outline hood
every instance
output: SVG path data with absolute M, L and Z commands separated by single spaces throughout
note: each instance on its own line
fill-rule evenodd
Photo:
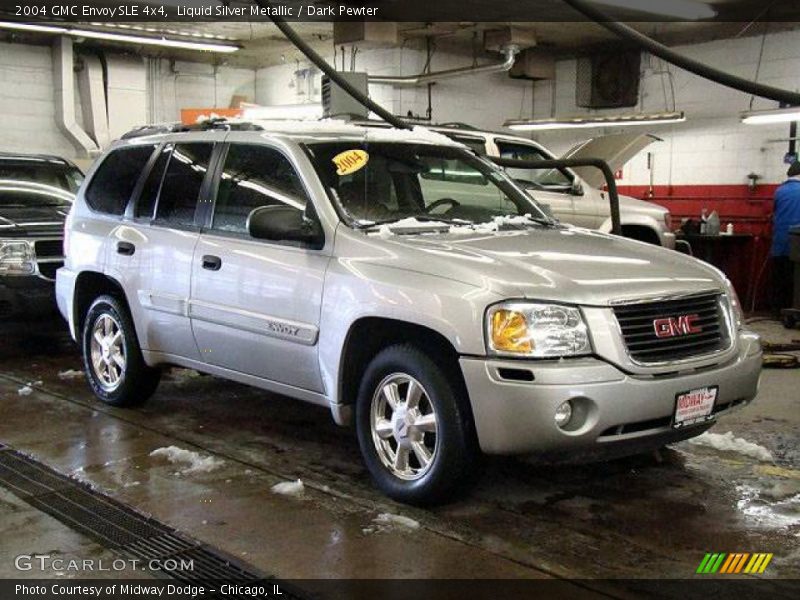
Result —
M 612 171 L 618 171 L 639 152 L 654 142 L 663 140 L 651 134 L 617 134 L 598 137 L 579 143 L 562 156 L 563 159 L 581 159 L 585 158 L 602 159 L 608 163 Z M 571 169 L 588 185 L 595 188 L 602 188 L 606 183 L 602 173 L 599 169 L 588 167 L 580 167 Z
M 0 236 L 13 235 L 11 236 L 33 235 L 40 233 L 62 232 L 69 209 L 68 206 L 0 206 Z
M 375 234 L 369 236 L 370 253 L 357 240 L 361 233 L 348 236 L 357 246 L 350 248 L 352 254 L 371 264 L 424 273 L 481 287 L 506 298 L 527 298 L 599 306 L 604 306 L 613 301 L 725 288 L 722 277 L 716 269 L 693 258 L 652 245 L 578 228 L 549 228 L 537 226 L 523 230 L 502 231 L 490 233 L 469 232 L 379 236 Z M 336 252 L 340 257 L 352 260 L 346 244 Z

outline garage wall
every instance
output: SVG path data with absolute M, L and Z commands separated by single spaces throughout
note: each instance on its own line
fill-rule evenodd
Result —
M 255 101 L 256 73 L 254 69 L 244 69 L 181 61 L 158 60 L 154 59 L 147 64 L 150 96 L 149 101 L 151 122 L 166 122 L 179 120 L 181 108 L 229 107 L 234 95 L 247 97 L 251 102 Z
M 0 43 L 0 132 L 0 151 L 39 152 L 55 153 L 71 157 L 75 156 L 75 149 L 55 125 L 55 107 L 53 91 L 53 71 L 50 47 Z
M 432 102 L 434 120 L 438 122 L 453 121 L 466 122 L 482 128 L 499 129 L 506 118 L 530 115 L 533 89 L 531 82 L 512 80 L 505 74 L 485 74 L 442 81 L 434 86 Z M 299 85 L 295 72 L 307 69 L 308 63 L 294 63 L 261 69 L 257 73 L 257 103 L 266 105 L 302 103 L 309 100 L 304 87 Z M 372 75 L 408 75 L 422 72 L 427 55 L 421 49 L 405 47 L 390 49 L 363 49 L 357 54 L 355 70 L 367 72 Z M 370 84 L 370 97 L 399 115 L 407 115 L 410 110 L 414 115 L 424 117 L 427 109 L 427 88 L 402 88 L 385 85 Z M 432 70 L 436 71 L 471 65 L 471 57 L 440 51 L 435 54 L 432 63 Z M 313 102 L 319 102 L 319 73 L 315 73 Z M 350 65 L 348 48 L 345 62 L 348 69 Z M 489 61 L 482 56 L 478 64 L 484 64 Z M 325 58 L 331 62 L 334 58 L 330 55 Z M 341 68 L 341 55 L 337 59 Z M 495 60 L 500 60 L 500 55 L 495 55 Z
M 672 79 L 676 109 L 686 111 L 687 123 L 654 127 L 650 130 L 666 140 L 651 147 L 654 165 L 653 177 L 655 185 L 710 184 L 746 184 L 748 173 L 755 172 L 763 177 L 762 183 L 778 183 L 784 178 L 786 167 L 781 163 L 788 144 L 769 143 L 771 139 L 788 137 L 788 125 L 764 126 L 749 126 L 739 123 L 739 112 L 750 108 L 750 96 L 723 87 L 669 65 L 657 58 L 644 55 L 641 81 L 642 91 L 639 109 L 645 112 L 672 109 Z M 752 80 L 758 75 L 758 82 L 789 89 L 798 89 L 800 85 L 800 31 L 770 34 L 764 39 L 762 64 L 759 71 L 758 60 L 762 45 L 762 36 L 717 41 L 674 48 L 680 53 L 739 76 Z M 591 112 L 575 106 L 576 60 L 558 62 L 555 97 L 558 117 Z M 535 137 L 559 153 L 586 136 L 613 133 L 615 129 L 587 130 L 543 132 Z M 642 154 L 624 171 L 623 185 L 647 185 L 650 179 L 646 154 Z M 535 117 L 549 117 L 552 113 L 552 82 L 542 82 L 535 85 L 534 111 Z M 776 108 L 778 103 L 756 98 L 752 106 L 757 109 Z M 631 111 L 627 109 L 623 111 L 602 111 L 602 115 Z

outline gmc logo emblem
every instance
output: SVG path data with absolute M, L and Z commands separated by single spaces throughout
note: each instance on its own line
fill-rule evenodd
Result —
M 656 337 L 661 338 L 672 337 L 700 333 L 702 332 L 702 327 L 694 324 L 700 317 L 696 314 L 691 315 L 684 315 L 677 317 L 673 317 L 657 319 L 653 320 L 653 325 Z

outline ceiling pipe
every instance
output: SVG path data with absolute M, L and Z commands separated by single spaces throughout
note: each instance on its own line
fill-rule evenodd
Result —
M 60 129 L 79 152 L 83 153 L 87 158 L 92 157 L 100 152 L 98 146 L 91 138 L 78 124 L 76 119 L 75 104 L 76 105 L 73 48 L 73 40 L 65 36 L 61 36 L 54 41 L 52 53 L 55 112 L 55 120 Z
M 516 57 L 521 49 L 516 45 L 506 45 L 501 51 L 505 58 L 502 62 L 473 67 L 464 67 L 429 73 L 422 73 L 412 76 L 368 76 L 368 82 L 374 84 L 383 84 L 401 87 L 414 87 L 427 85 L 448 79 L 481 74 L 508 72 L 514 66 Z

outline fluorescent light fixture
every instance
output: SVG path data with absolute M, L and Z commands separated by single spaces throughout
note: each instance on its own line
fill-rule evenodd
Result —
M 148 45 L 190 50 L 197 50 L 221 53 L 230 53 L 238 51 L 240 46 L 229 44 L 223 44 L 176 40 L 172 39 L 89 30 L 56 26 L 11 22 L 0 22 L 0 29 L 63 35 L 79 38 L 86 38 L 141 45 Z
M 572 118 L 532 119 L 517 119 L 507 120 L 503 125 L 513 130 L 526 131 L 583 128 L 590 128 L 655 125 L 684 122 L 686 119 L 683 111 L 652 114 L 641 114 L 619 115 L 605 117 L 592 115 Z
M 756 111 L 749 111 L 741 113 L 741 119 L 742 123 L 751 125 L 783 123 L 800 121 L 800 107 L 790 107 L 790 108 Z
M 257 120 L 287 120 L 320 119 L 323 115 L 323 109 L 321 104 L 317 103 L 307 103 L 305 104 L 296 104 L 265 106 L 246 106 L 243 111 L 243 118 Z
M 688 20 L 710 19 L 717 15 L 717 11 L 707 4 L 690 0 L 590 0 L 592 3 L 642 12 Z

